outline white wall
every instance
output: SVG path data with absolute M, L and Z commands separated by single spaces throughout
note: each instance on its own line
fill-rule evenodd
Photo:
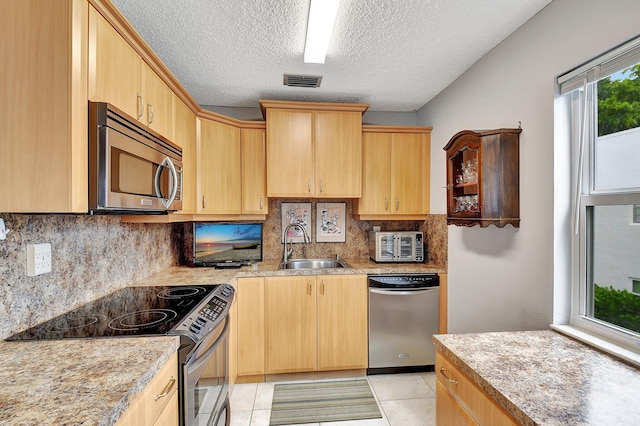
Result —
M 632 0 L 589 1 L 579 0 L 555 0 L 515 33 L 493 50 L 418 112 L 417 124 L 433 126 L 432 143 L 431 213 L 446 213 L 445 192 L 446 160 L 442 148 L 453 134 L 464 129 L 485 129 L 517 126 L 521 120 L 523 130 L 520 140 L 520 198 L 521 228 L 461 228 L 449 225 L 449 332 L 466 332 L 537 329 L 547 328 L 552 319 L 554 264 L 554 249 L 566 250 L 567 237 L 561 234 L 554 244 L 554 116 L 555 78 L 565 72 L 639 33 L 640 2 Z

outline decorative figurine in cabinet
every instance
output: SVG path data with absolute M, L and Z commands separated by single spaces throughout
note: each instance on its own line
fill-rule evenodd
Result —
M 483 227 L 494 225 L 501 228 L 508 224 L 519 228 L 519 138 L 522 128 L 475 131 L 465 130 L 454 135 L 444 148 L 447 159 L 447 223 L 460 226 L 472 226 L 479 225 Z

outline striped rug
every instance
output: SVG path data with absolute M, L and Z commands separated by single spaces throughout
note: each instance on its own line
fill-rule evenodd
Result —
M 327 381 L 303 383 L 275 384 L 271 411 L 270 426 L 366 419 L 378 418 L 382 417 L 367 380 L 363 379 L 351 380 Z

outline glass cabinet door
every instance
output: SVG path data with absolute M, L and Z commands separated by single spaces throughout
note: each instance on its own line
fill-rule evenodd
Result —
M 479 147 L 472 144 L 465 144 L 458 147 L 448 159 L 448 217 L 481 217 L 481 212 L 480 187 L 479 183 L 481 180 L 481 157 L 479 154 Z

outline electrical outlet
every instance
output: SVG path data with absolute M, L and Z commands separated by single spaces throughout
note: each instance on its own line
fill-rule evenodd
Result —
M 42 243 L 40 244 L 27 244 L 27 276 L 31 277 L 51 272 L 51 243 Z

